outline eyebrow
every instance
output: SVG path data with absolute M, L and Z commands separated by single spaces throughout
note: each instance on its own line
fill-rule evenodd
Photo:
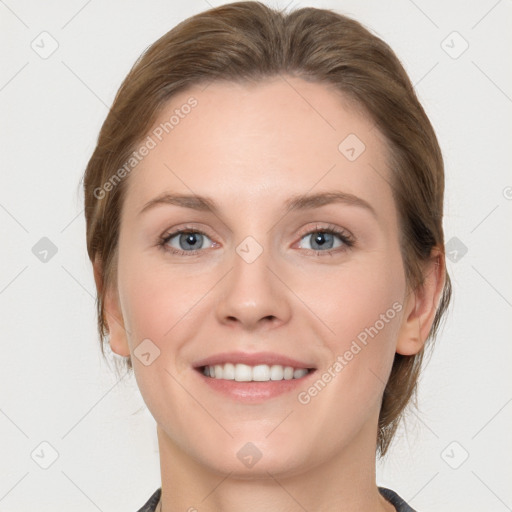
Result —
M 359 207 L 365 209 L 377 218 L 377 214 L 374 208 L 365 200 L 355 195 L 349 193 L 338 191 L 325 192 L 307 195 L 298 195 L 288 198 L 284 203 L 286 212 L 298 211 L 317 208 L 331 204 L 344 204 Z M 214 200 L 208 197 L 196 195 L 163 193 L 146 203 L 139 213 L 139 215 L 159 205 L 173 205 L 196 210 L 210 212 L 217 215 L 219 210 Z

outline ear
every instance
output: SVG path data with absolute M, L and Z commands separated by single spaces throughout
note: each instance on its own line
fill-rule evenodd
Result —
M 104 318 L 109 334 L 109 343 L 112 351 L 119 355 L 126 357 L 130 355 L 130 351 L 125 328 L 117 290 L 114 286 L 109 286 L 105 293 L 103 306 L 104 312 Z M 94 272 L 94 277 L 98 294 L 99 296 L 103 289 L 104 284 L 103 279 L 103 265 L 101 260 L 96 256 L 93 266 Z
M 403 355 L 413 355 L 421 351 L 430 332 L 435 316 L 445 281 L 445 261 L 444 254 L 436 247 L 432 250 L 431 257 L 424 264 L 423 269 L 424 283 L 408 293 L 404 307 L 404 314 L 397 341 L 396 352 Z

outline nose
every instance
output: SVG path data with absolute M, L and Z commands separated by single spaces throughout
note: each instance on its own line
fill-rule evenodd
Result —
M 219 296 L 216 308 L 216 315 L 219 322 L 228 326 L 239 326 L 247 330 L 275 328 L 288 322 L 291 314 L 290 292 L 283 282 L 275 268 L 277 266 L 267 251 L 263 251 L 253 262 L 241 251 L 234 254 L 233 258 L 232 269 L 223 281 L 219 290 Z

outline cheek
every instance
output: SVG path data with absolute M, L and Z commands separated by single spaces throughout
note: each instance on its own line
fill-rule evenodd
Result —
M 143 255 L 131 254 L 127 254 L 119 268 L 119 289 L 123 316 L 126 326 L 131 334 L 131 345 L 133 349 L 143 338 L 149 338 L 159 345 L 161 340 L 186 312 L 184 307 L 188 303 L 187 296 L 193 296 L 193 287 L 183 286 L 183 277 L 178 277 L 176 271 L 161 264 L 154 264 L 154 260 Z
M 308 301 L 318 310 L 320 318 L 338 335 L 355 334 L 374 322 L 391 307 L 394 302 L 402 300 L 405 287 L 405 282 L 400 253 L 396 251 L 382 251 L 356 256 L 345 264 L 340 265 L 337 269 L 330 268 L 318 273 L 314 276 L 305 274 L 300 278 L 303 282 L 301 286 Z
M 396 341 L 402 317 L 402 304 L 405 282 L 400 254 L 398 250 L 377 254 L 369 254 L 354 260 L 350 264 L 336 272 L 331 272 L 318 282 L 322 283 L 321 288 L 309 289 L 309 295 L 305 292 L 303 298 L 313 304 L 312 308 L 318 315 L 324 344 L 328 345 L 331 359 L 335 361 L 337 356 L 343 356 L 347 363 L 346 374 L 354 372 L 354 378 L 359 380 L 360 374 L 357 369 L 364 367 L 373 371 L 385 380 L 394 356 Z
M 124 272 L 120 271 L 120 282 L 119 286 L 123 317 L 127 328 L 131 335 L 133 349 L 141 340 L 137 339 L 140 335 L 152 339 L 159 330 L 155 324 L 155 320 L 163 318 L 159 309 L 165 307 L 164 305 L 155 294 L 155 288 L 152 281 L 148 279 L 147 272 L 139 268 L 137 272 L 129 271 Z
M 322 331 L 327 333 L 321 341 L 327 349 L 325 365 L 318 373 L 318 379 L 298 397 L 305 410 L 314 411 L 316 416 L 325 426 L 322 434 L 343 444 L 358 432 L 371 416 L 378 415 L 381 399 L 394 359 L 396 340 L 403 313 L 402 296 L 405 282 L 400 265 L 390 266 L 387 258 L 387 264 L 353 266 L 326 281 L 322 293 L 316 296 L 322 322 L 329 326 L 329 332 L 322 327 Z M 344 425 L 343 436 L 340 432 L 340 424 Z
M 132 254 L 125 258 L 119 270 L 119 287 L 124 321 L 127 328 L 135 378 L 143 398 L 153 415 L 164 424 L 168 419 L 160 416 L 167 408 L 169 403 L 183 403 L 187 398 L 172 376 L 178 377 L 176 361 L 180 352 L 193 332 L 192 326 L 199 322 L 194 306 L 205 292 L 200 292 L 204 278 L 184 273 L 166 263 L 155 263 L 154 258 Z M 137 357 L 137 346 L 147 338 L 155 345 L 146 344 L 153 360 L 149 365 L 142 364 Z

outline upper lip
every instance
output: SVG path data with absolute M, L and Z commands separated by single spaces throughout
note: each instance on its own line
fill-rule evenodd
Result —
M 255 353 L 237 352 L 226 352 L 213 355 L 193 363 L 193 367 L 197 368 L 219 364 L 230 363 L 234 364 L 239 363 L 246 364 L 252 366 L 261 365 L 265 364 L 270 366 L 275 365 L 290 366 L 296 369 L 301 368 L 314 369 L 314 365 L 310 363 L 294 359 L 284 355 L 270 352 L 259 352 Z

